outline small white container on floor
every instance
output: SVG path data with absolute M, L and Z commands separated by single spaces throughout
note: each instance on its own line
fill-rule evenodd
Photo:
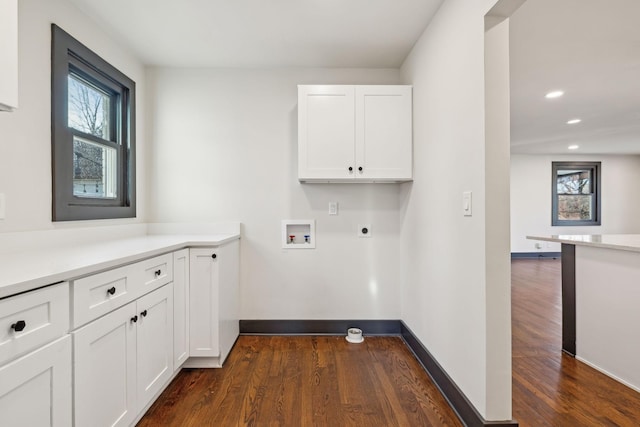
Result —
M 350 343 L 361 343 L 365 340 L 362 334 L 362 330 L 358 328 L 349 328 L 347 332 L 346 340 Z

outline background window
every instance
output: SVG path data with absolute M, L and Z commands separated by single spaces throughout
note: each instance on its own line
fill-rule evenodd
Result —
M 600 162 L 552 162 L 552 225 L 556 226 L 563 225 L 573 226 L 582 225 L 600 225 Z
M 135 217 L 135 83 L 57 26 L 52 25 L 52 105 L 53 209 L 53 221 Z

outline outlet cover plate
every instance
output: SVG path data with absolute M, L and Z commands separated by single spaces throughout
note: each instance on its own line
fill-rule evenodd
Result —
M 367 238 L 373 237 L 372 236 L 372 232 L 371 225 L 369 224 L 359 224 L 358 227 L 358 237 Z

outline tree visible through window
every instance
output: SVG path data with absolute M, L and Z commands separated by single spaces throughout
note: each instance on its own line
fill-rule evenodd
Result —
M 575 162 L 552 162 L 553 193 L 552 208 L 552 225 L 600 225 L 599 191 L 600 185 L 600 162 L 579 163 Z
M 106 144 L 110 138 L 109 125 L 110 119 L 110 95 L 70 74 L 68 78 L 68 126 L 72 128 L 96 137 L 104 141 L 103 144 L 93 142 L 75 135 L 73 139 L 74 162 L 73 191 L 74 196 L 81 197 L 113 198 L 117 196 L 116 184 L 117 180 L 117 151 Z
M 135 83 L 127 77 L 57 26 L 52 25 L 52 106 L 53 192 L 53 217 L 54 221 L 67 220 L 135 217 Z

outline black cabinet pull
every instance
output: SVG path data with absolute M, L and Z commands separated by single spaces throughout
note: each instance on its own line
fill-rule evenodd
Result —
M 134 316 L 130 319 L 131 323 L 136 323 L 138 319 L 138 316 L 136 315 Z
M 212 259 L 216 259 L 217 257 L 218 256 L 214 253 L 213 255 L 212 253 Z
M 11 329 L 15 330 L 16 332 L 20 332 L 24 330 L 26 326 L 26 322 L 22 320 L 20 320 L 15 323 L 11 325 Z
M 363 167 L 360 166 L 358 169 L 361 173 L 363 171 Z
M 348 169 L 350 173 L 351 172 L 353 171 L 353 167 L 350 166 Z
M 141 317 L 146 317 L 147 315 L 147 310 L 145 310 L 147 309 L 143 310 L 140 314 Z
M 116 291 L 116 288 L 114 287 L 110 287 L 112 288 L 107 289 L 107 294 L 112 295 L 114 295 Z
M 161 275 L 161 270 L 156 270 L 155 272 L 155 276 L 158 277 Z

